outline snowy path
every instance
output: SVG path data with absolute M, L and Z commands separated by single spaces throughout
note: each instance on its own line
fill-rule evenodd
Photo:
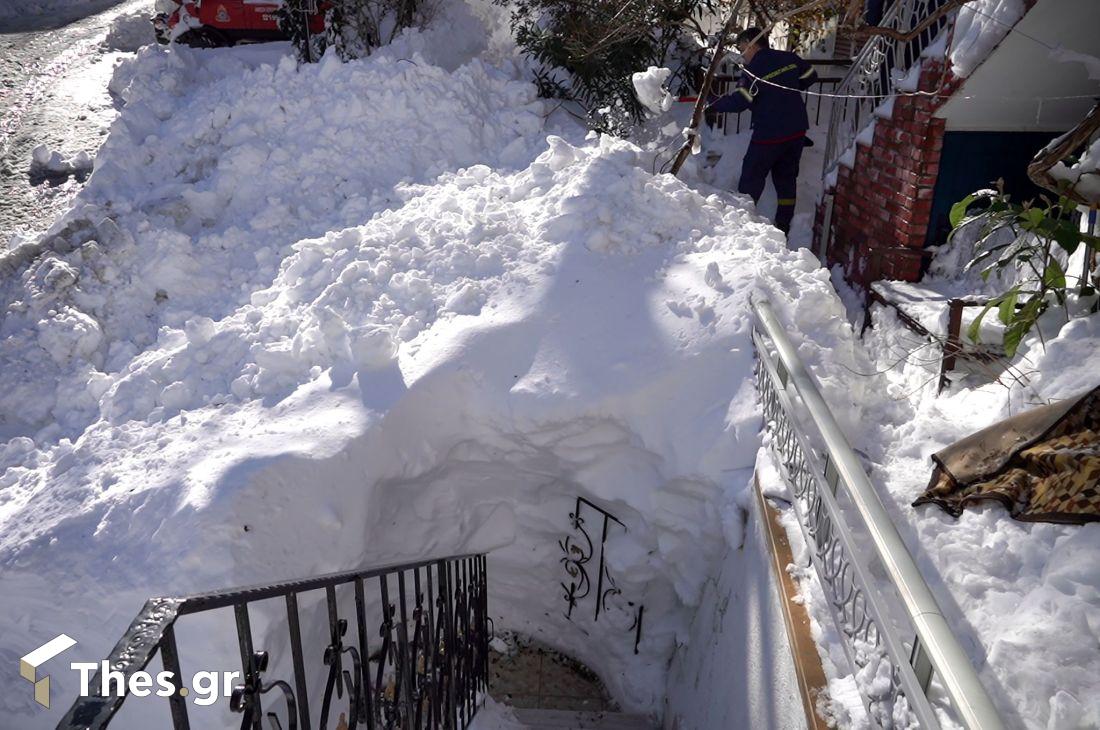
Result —
M 82 187 L 82 181 L 68 176 L 48 179 L 30 170 L 31 150 L 41 143 L 69 155 L 84 151 L 95 154 L 117 112 L 106 89 L 119 53 L 107 51 L 104 42 L 113 21 L 121 15 L 151 8 L 151 0 L 128 0 L 92 16 L 74 21 L 72 15 L 53 15 L 49 21 L 40 16 L 0 21 L 0 247 L 6 246 L 9 235 L 17 231 L 37 232 L 46 228 Z

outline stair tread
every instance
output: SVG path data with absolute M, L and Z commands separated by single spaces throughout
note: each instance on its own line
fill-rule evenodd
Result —
M 549 709 L 513 708 L 513 712 L 518 720 L 532 730 L 563 730 L 567 728 L 578 730 L 651 730 L 655 727 L 650 719 L 643 715 L 616 712 L 553 710 Z

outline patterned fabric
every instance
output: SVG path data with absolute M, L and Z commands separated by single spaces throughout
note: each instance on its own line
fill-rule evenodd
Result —
M 1100 387 L 1077 400 L 1076 404 L 1049 427 L 1008 454 L 996 472 L 959 479 L 958 474 L 966 469 L 951 470 L 951 457 L 939 458 L 929 487 L 913 504 L 935 503 L 956 517 L 969 505 L 982 500 L 999 500 L 1017 520 L 1042 521 L 1078 524 L 1100 520 Z

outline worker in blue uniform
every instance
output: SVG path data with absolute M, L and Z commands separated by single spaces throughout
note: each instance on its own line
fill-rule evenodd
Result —
M 733 94 L 713 98 L 707 109 L 715 112 L 736 113 L 748 110 L 752 112 L 752 139 L 743 161 L 738 191 L 751 196 L 758 203 L 770 173 L 778 200 L 775 225 L 787 235 L 794 213 L 800 159 L 804 146 L 810 144 L 805 136 L 809 126 L 805 103 L 800 92 L 817 81 L 817 74 L 811 65 L 794 53 L 770 48 L 766 37 L 756 28 L 749 28 L 737 35 L 735 43 L 743 59 L 742 73 Z

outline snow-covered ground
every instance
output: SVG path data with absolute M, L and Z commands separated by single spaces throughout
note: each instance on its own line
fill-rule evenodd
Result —
M 123 0 L 0 0 L 0 32 L 15 29 L 23 29 L 29 24 L 51 24 L 57 19 L 74 20 L 123 2 Z
M 1083 316 L 1059 327 L 1056 315 L 1047 321 L 1045 349 L 1035 333 L 1025 340 L 1015 374 L 1027 374 L 1023 382 L 1014 380 L 1011 372 L 992 384 L 981 374 L 934 397 L 934 355 L 889 313 L 879 312 L 865 340 L 875 368 L 886 371 L 865 412 L 866 423 L 874 425 L 854 433 L 853 442 L 866 451 L 872 479 L 880 487 L 919 564 L 1010 726 L 1038 728 L 1080 728 L 1100 726 L 1100 645 L 1100 570 L 1100 523 L 1080 526 L 1017 522 L 1001 506 L 992 504 L 968 508 L 957 521 L 934 506 L 909 507 L 926 486 L 932 470 L 929 455 L 971 433 L 1033 406 L 1076 395 L 1100 384 L 1096 353 L 1100 350 L 1100 315 Z

